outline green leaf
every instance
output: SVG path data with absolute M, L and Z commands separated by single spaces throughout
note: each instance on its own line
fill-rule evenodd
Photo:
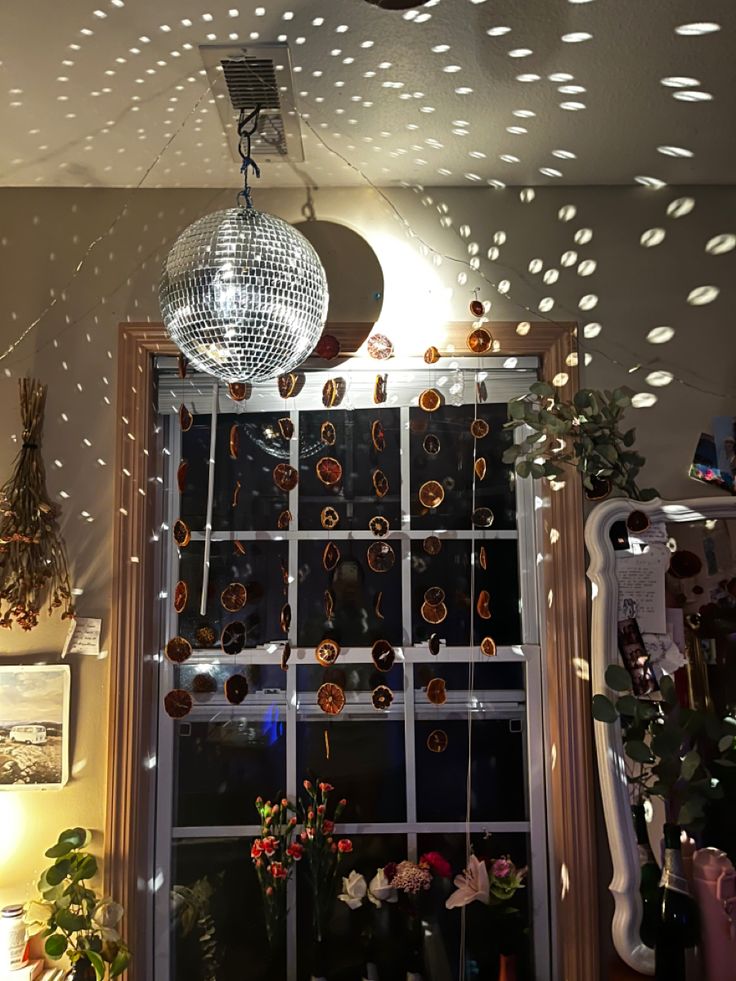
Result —
M 97 862 L 94 856 L 87 854 L 83 858 L 74 872 L 72 877 L 74 882 L 93 878 L 97 872 Z
M 543 466 L 539 464 L 532 462 L 530 468 L 530 473 L 533 479 L 540 479 L 545 476 L 545 471 Z
M 734 745 L 734 735 L 725 735 L 720 739 L 718 743 L 718 747 L 719 751 L 724 752 L 730 750 Z
M 605 677 L 606 683 L 608 687 L 615 691 L 630 691 L 632 687 L 631 679 L 629 674 L 623 666 L 613 663 L 606 668 Z
M 704 800 L 697 798 L 690 798 L 684 803 L 680 809 L 678 817 L 678 822 L 682 825 L 687 826 L 692 824 L 702 818 L 704 813 Z
M 660 691 L 667 704 L 671 706 L 676 706 L 678 703 L 678 698 L 673 680 L 669 675 L 664 675 L 660 681 Z
M 638 499 L 643 502 L 654 500 L 660 496 L 658 490 L 654 488 L 647 488 L 639 491 L 639 495 Z
M 643 741 L 633 740 L 628 740 L 625 745 L 625 751 L 628 756 L 637 762 L 645 764 L 653 762 L 653 758 L 649 748 Z
M 68 945 L 67 938 L 61 934 L 54 934 L 46 940 L 44 947 L 46 955 L 53 959 L 58 959 L 62 957 L 66 951 Z
M 616 708 L 620 715 L 635 717 L 638 711 L 638 701 L 633 695 L 627 694 L 618 699 L 616 703 Z
M 130 954 L 128 950 L 124 948 L 120 948 L 117 952 L 110 968 L 110 977 L 112 978 L 116 977 L 125 971 L 130 961 Z
M 511 420 L 523 420 L 525 412 L 525 404 L 523 400 L 511 400 L 508 405 L 508 409 Z
M 96 975 L 97 981 L 103 981 L 105 974 L 105 965 L 101 956 L 97 953 L 91 950 L 86 950 L 85 955 L 94 969 Z
M 60 884 L 69 873 L 72 865 L 68 859 L 61 859 L 48 869 L 45 874 L 47 883 L 51 886 L 56 886 Z
M 531 470 L 531 464 L 528 460 L 523 460 L 516 464 L 516 472 L 518 476 L 522 478 L 526 478 L 530 476 Z
M 521 452 L 523 448 L 518 444 L 514 444 L 505 449 L 502 456 L 502 461 L 505 463 L 510 464 L 514 462 Z
M 89 927 L 89 923 L 88 918 L 74 913 L 67 909 L 61 908 L 56 915 L 56 920 L 58 927 L 68 933 L 74 933 Z
M 595 720 L 610 724 L 618 719 L 618 714 L 612 702 L 604 695 L 600 694 L 595 694 L 592 700 L 592 713 Z
M 69 841 L 62 841 L 52 846 L 44 853 L 47 858 L 58 858 L 69 854 L 74 849 L 74 845 Z
M 625 432 L 622 437 L 622 441 L 625 447 L 630 447 L 634 445 L 636 429 L 632 428 Z
M 64 891 L 63 883 L 58 885 L 41 890 L 40 891 L 44 900 L 51 903 L 59 902 L 63 895 Z
M 653 753 L 660 757 L 668 757 L 678 752 L 686 734 L 684 730 L 678 726 L 666 724 L 665 725 L 657 726 L 651 744 L 651 748 Z
M 533 394 L 542 397 L 553 397 L 555 394 L 555 388 L 547 382 L 539 381 L 531 384 L 529 391 Z
M 701 758 L 699 753 L 695 749 L 687 753 L 683 759 L 681 769 L 681 775 L 684 780 L 690 781 L 695 774 L 701 763 Z
M 91 839 L 91 833 L 85 829 L 80 827 L 75 827 L 63 831 L 59 836 L 59 843 L 66 841 L 71 842 L 74 848 L 81 848 L 88 844 Z
M 717 759 L 713 761 L 714 765 L 719 765 L 728 768 L 732 768 L 736 767 L 736 762 L 728 759 Z

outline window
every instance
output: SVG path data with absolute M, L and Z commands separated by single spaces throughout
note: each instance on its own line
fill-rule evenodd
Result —
M 536 358 L 519 358 L 511 369 L 499 358 L 461 358 L 440 371 L 419 361 L 392 361 L 303 373 L 291 398 L 281 398 L 275 382 L 254 387 L 241 403 L 203 375 L 178 379 L 172 359 L 159 359 L 159 408 L 168 435 L 168 528 L 182 520 L 189 542 L 168 555 L 165 637 L 186 637 L 193 654 L 179 665 L 161 656 L 156 849 L 156 979 L 203 978 L 201 938 L 182 916 L 171 916 L 172 890 L 180 898 L 206 878 L 221 980 L 263 977 L 264 926 L 248 840 L 258 834 L 255 796 L 295 798 L 305 776 L 329 780 L 350 801 L 341 830 L 355 841 L 351 864 L 369 878 L 378 866 L 438 849 L 459 872 L 466 860 L 467 836 L 479 854 L 506 855 L 531 868 L 525 899 L 531 929 L 530 958 L 536 979 L 549 976 L 549 942 L 535 513 L 532 489 L 500 461 L 510 437 L 503 429 L 508 397 L 523 393 L 537 376 Z M 458 976 L 461 917 L 440 905 L 429 926 L 442 953 L 437 979 Z M 309 920 L 296 888 L 285 977 L 308 977 Z M 335 911 L 334 955 L 348 977 L 360 969 L 346 909 Z M 163 710 L 164 695 L 175 688 L 192 692 L 192 710 L 176 721 Z M 334 717 L 321 711 L 318 693 L 326 682 L 345 691 L 345 707 Z M 248 694 L 239 706 L 227 702 L 224 683 L 236 673 L 247 678 Z M 387 642 L 397 655 L 389 671 L 378 671 L 371 654 L 376 641 Z M 314 649 L 327 637 L 340 644 L 340 657 L 328 667 L 317 662 Z M 226 589 L 232 582 L 244 585 L 248 598 L 242 609 L 226 612 Z M 280 464 L 294 468 L 300 480 L 290 493 L 278 488 L 273 472 Z M 221 641 L 231 623 L 242 624 L 238 653 L 224 653 Z M 389 687 L 394 697 L 387 711 L 374 709 L 372 694 L 379 683 Z M 447 701 L 435 705 L 426 694 L 433 678 L 445 681 Z M 180 616 L 172 605 L 176 582 L 186 582 L 188 597 Z M 442 394 L 434 412 L 421 408 L 417 398 L 428 389 Z M 471 953 L 484 939 L 468 914 L 466 942 Z M 192 427 L 182 433 L 176 414 L 183 403 L 193 415 Z M 385 377 L 386 401 L 374 402 L 377 369 Z M 484 637 L 493 638 L 496 654 L 487 658 L 479 649 Z M 383 536 L 368 527 L 377 516 L 389 525 Z M 285 671 L 281 664 L 287 635 L 292 651 Z M 429 651 L 433 633 L 440 639 L 439 655 Z M 435 753 L 438 729 L 445 751 Z

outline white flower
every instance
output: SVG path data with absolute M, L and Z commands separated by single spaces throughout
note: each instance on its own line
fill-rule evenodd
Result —
M 33 900 L 28 903 L 25 910 L 24 918 L 24 922 L 28 928 L 29 934 L 33 935 L 46 928 L 48 922 L 55 909 L 53 904 L 37 900 Z
M 122 906 L 110 899 L 102 899 L 97 904 L 91 918 L 92 923 L 103 940 L 113 942 L 120 941 L 120 935 L 116 928 L 123 916 L 124 910 Z
M 455 877 L 454 883 L 458 890 L 448 897 L 445 904 L 448 909 L 465 906 L 477 900 L 487 905 L 490 901 L 490 882 L 487 868 L 484 862 L 479 861 L 475 855 L 471 855 L 468 866 L 465 872 Z
M 385 875 L 383 868 L 379 868 L 368 886 L 368 898 L 376 907 L 380 907 L 384 901 L 390 903 L 394 903 L 398 901 L 397 891 L 390 884 Z
M 342 887 L 343 891 L 337 898 L 343 902 L 352 910 L 354 910 L 360 907 L 366 895 L 367 889 L 367 885 L 363 875 L 354 870 L 349 873 L 348 877 L 342 877 Z

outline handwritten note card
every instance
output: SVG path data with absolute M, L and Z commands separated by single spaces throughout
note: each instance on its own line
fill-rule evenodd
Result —
M 99 649 L 102 619 L 77 617 L 71 624 L 61 656 L 66 658 L 67 654 L 96 655 L 101 654 Z
M 636 619 L 642 633 L 662 634 L 666 632 L 665 595 L 665 576 L 666 564 L 669 554 L 664 550 L 655 550 L 632 556 L 619 552 L 616 557 L 616 575 L 618 583 L 618 620 Z

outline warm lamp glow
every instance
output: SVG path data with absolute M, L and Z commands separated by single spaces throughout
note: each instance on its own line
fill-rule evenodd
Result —
M 17 793 L 5 792 L 0 795 L 0 828 L 2 832 L 0 836 L 0 880 L 5 866 L 9 859 L 15 855 L 21 838 L 23 823 L 23 817 L 20 799 Z

